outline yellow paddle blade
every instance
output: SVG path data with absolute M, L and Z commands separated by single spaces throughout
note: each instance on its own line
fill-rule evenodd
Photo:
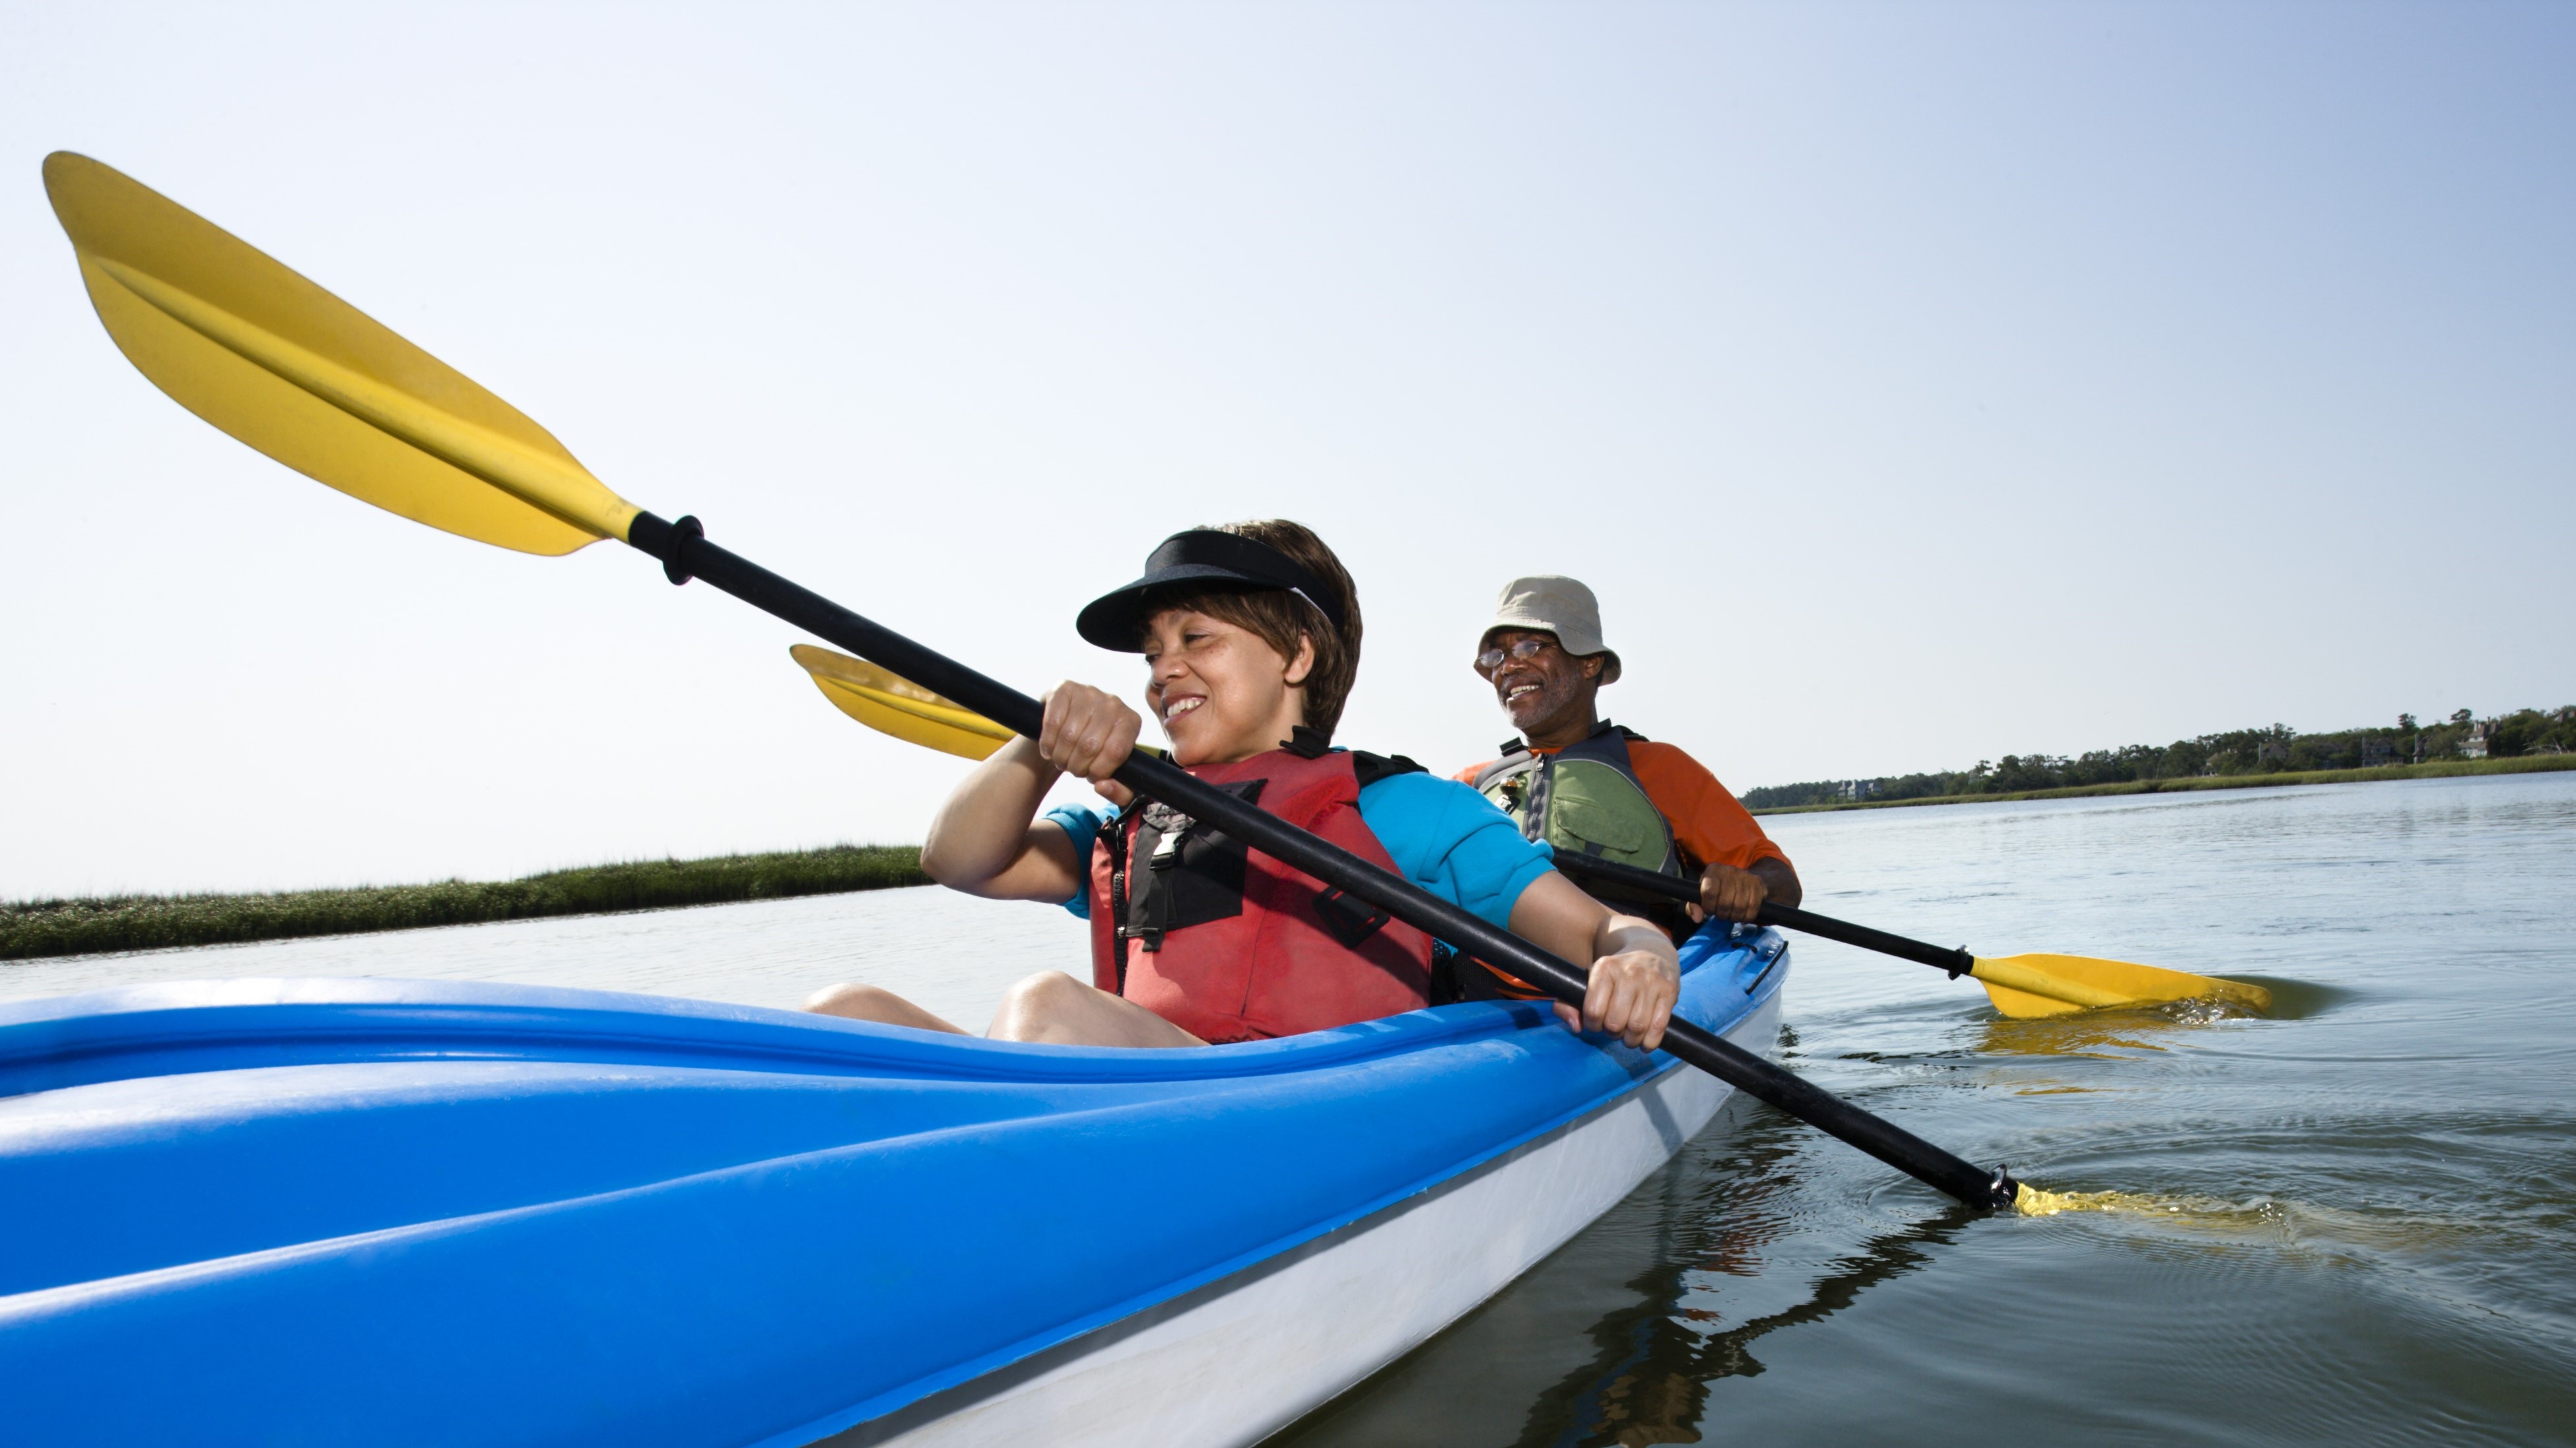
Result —
M 851 656 L 818 646 L 792 645 L 791 656 L 805 668 L 825 697 L 843 712 L 874 729 L 906 741 L 973 760 L 985 760 L 1013 736 L 1009 730 L 915 684 Z
M 386 510 L 455 534 L 527 553 L 560 556 L 604 537 L 622 538 L 638 511 L 589 474 L 556 439 L 510 405 L 287 267 L 134 180 L 87 157 L 58 151 L 43 163 L 47 193 L 74 247 L 88 292 L 105 327 L 129 360 L 163 391 L 214 426 L 300 472 Z
M 2191 999 L 2215 999 L 2267 1013 L 2271 1005 L 2269 992 L 2260 987 L 2234 981 L 2101 958 L 2041 953 L 1977 960 L 1970 973 L 1984 985 L 1997 1009 L 2008 1017 L 2031 1018 L 2066 1014 L 2088 1009 L 2154 1004 Z
M 807 670 L 827 699 L 851 717 L 886 734 L 939 751 L 979 761 L 988 757 L 1013 736 L 1010 730 L 908 680 L 853 657 L 813 645 L 793 645 L 790 655 Z M 1144 744 L 1136 746 L 1149 755 L 1164 757 L 1164 750 Z

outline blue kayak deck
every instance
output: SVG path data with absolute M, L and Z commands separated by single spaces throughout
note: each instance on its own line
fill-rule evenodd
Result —
M 1567 1032 L 1538 1004 L 1456 1005 L 1286 1040 L 1175 1052 L 1023 1046 L 685 1000 L 490 984 L 365 981 L 217 981 L 0 1005 L 0 1373 L 13 1383 L 13 1417 L 38 1437 L 527 1442 L 736 1443 L 859 1422 L 1293 1249 L 1618 1101 L 1671 1062 Z M 1685 948 L 1684 1014 L 1722 1032 L 1778 989 L 1779 936 L 1710 930 Z

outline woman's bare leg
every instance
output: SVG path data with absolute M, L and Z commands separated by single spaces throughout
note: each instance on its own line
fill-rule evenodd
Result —
M 800 1009 L 810 1012 L 963 1035 L 965 1030 L 880 987 L 844 982 L 819 991 L 805 1001 Z
M 1051 971 L 1025 978 L 1007 992 L 986 1035 L 998 1040 L 1123 1047 L 1167 1047 L 1202 1046 L 1207 1043 L 1140 1006 L 1087 985 L 1061 972 Z

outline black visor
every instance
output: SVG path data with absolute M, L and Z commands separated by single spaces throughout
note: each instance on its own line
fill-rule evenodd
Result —
M 1270 589 L 1294 592 L 1318 609 L 1339 630 L 1345 626 L 1336 599 L 1315 574 L 1274 548 L 1244 536 L 1213 530 L 1189 530 L 1170 536 L 1150 554 L 1142 577 L 1093 601 L 1077 615 L 1076 630 L 1086 641 L 1108 650 L 1140 652 L 1147 620 L 1165 597 L 1207 589 Z

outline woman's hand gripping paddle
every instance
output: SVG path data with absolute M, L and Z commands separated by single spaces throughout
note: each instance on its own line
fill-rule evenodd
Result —
M 2001 1014 L 2019 1019 L 2061 1015 L 2088 1009 L 2134 1006 L 2209 998 L 2268 1013 L 2271 1002 L 2268 990 L 2247 983 L 2113 960 L 2060 954 L 2029 954 L 2000 958 L 1983 958 L 1766 901 L 1757 914 L 1757 923 L 1804 932 L 1978 979 Z M 1619 891 L 1690 903 L 1699 901 L 1699 891 L 1688 881 L 1592 857 L 1560 852 L 1556 863 L 1568 875 Z
M 59 152 L 45 161 L 45 180 L 104 325 L 142 372 L 192 411 L 255 448 L 337 489 L 439 529 L 524 552 L 555 555 L 614 537 L 659 560 L 672 583 L 698 578 L 1020 734 L 1034 736 L 1043 720 L 1040 703 L 710 543 L 693 517 L 669 522 L 617 497 L 526 416 L 279 263 L 136 182 L 87 158 Z M 1115 773 L 1121 784 L 1206 822 L 1293 868 L 1345 891 L 1572 1004 L 1585 995 L 1585 971 L 1142 751 Z M 2012 1208 L 2027 1195 L 2003 1170 L 1985 1171 L 1687 1021 L 1672 1022 L 1663 1050 L 1978 1209 Z

